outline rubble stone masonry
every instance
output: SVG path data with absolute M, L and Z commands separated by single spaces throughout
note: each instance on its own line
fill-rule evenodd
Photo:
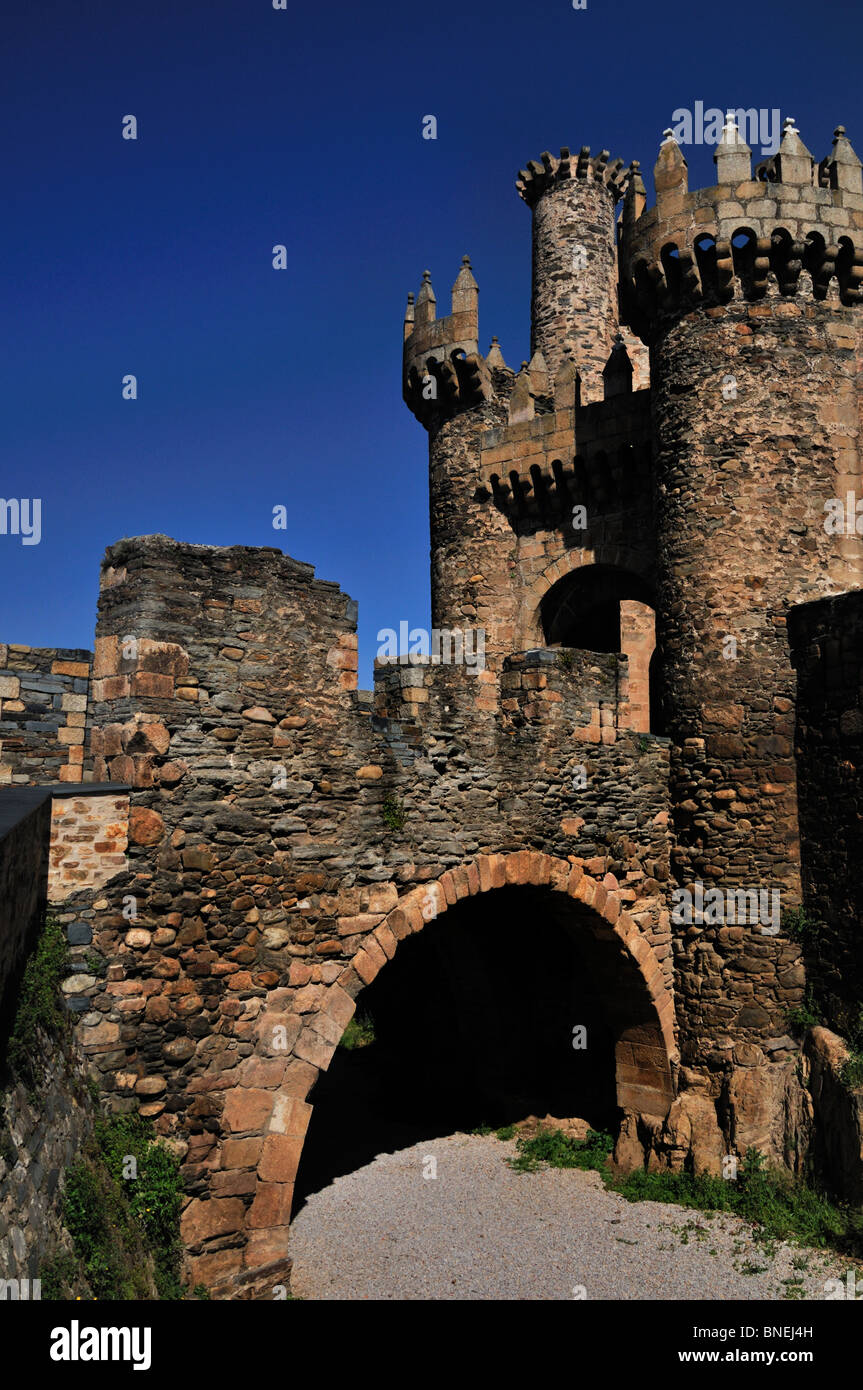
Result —
M 798 685 L 798 715 L 796 733 L 804 885 L 809 916 L 818 926 L 807 947 L 814 958 L 824 993 L 822 1003 L 830 1009 L 829 1026 L 841 1032 L 859 1026 L 860 1003 L 863 998 L 863 960 L 859 948 L 859 930 L 863 914 L 863 786 L 860 779 L 863 762 L 863 589 L 799 606 L 791 615 L 790 632 Z
M 52 781 L 77 782 L 88 780 L 89 764 L 85 760 L 89 679 L 92 652 L 75 649 L 43 649 L 0 643 L 0 785 L 37 785 Z
M 811 1154 L 837 1191 L 860 1194 L 860 1108 L 841 1083 L 842 1039 L 815 1029 L 803 1050 L 788 1021 L 808 982 L 800 938 L 787 925 L 705 911 L 679 916 L 681 894 L 779 891 L 783 910 L 812 902 L 829 926 L 824 949 L 839 995 L 859 998 L 859 713 L 863 535 L 824 527 L 825 503 L 863 490 L 859 457 L 863 200 L 860 164 L 841 128 L 818 164 L 789 125 L 777 155 L 756 171 L 731 122 L 716 153 L 717 185 L 690 193 L 682 150 L 667 138 L 656 166 L 657 207 L 648 210 L 639 165 L 567 148 L 525 166 L 517 185 L 534 218 L 531 359 L 508 368 L 496 340 L 479 352 L 477 284 L 466 256 L 453 287 L 450 313 L 440 318 L 429 272 L 404 315 L 403 396 L 429 434 L 432 627 L 484 634 L 485 663 L 378 661 L 373 692 L 357 690 L 356 606 L 338 587 L 274 548 L 192 546 L 159 535 L 122 540 L 105 553 L 87 712 L 76 710 L 85 775 L 114 788 L 98 811 L 74 800 L 56 811 L 53 859 L 60 916 L 105 972 L 75 971 L 78 1042 L 110 1106 L 148 1115 L 183 1158 L 187 1275 L 220 1297 L 263 1298 L 288 1279 L 292 1195 L 316 1089 L 361 995 L 408 939 L 458 905 L 524 903 L 523 950 L 543 960 L 548 922 L 562 925 L 583 954 L 594 1008 L 611 1030 L 618 1166 L 720 1170 L 724 1155 L 754 1147 L 797 1172 Z M 3 721 L 4 759 L 13 779 L 54 778 L 52 742 L 65 691 L 30 687 L 40 707 L 32 752 Z M 44 681 L 35 656 L 10 647 L 2 719 L 26 714 L 24 670 Z M 50 680 L 87 680 L 57 667 Z

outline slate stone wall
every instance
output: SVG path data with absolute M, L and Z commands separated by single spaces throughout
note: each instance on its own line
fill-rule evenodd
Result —
M 36 1058 L 35 1070 L 41 1077 L 32 1089 L 9 1075 L 4 1061 L 9 1033 L 15 1019 L 20 981 L 43 922 L 51 887 L 56 898 L 61 875 L 50 871 L 52 808 L 80 807 L 73 813 L 77 828 L 75 855 L 101 841 L 86 815 L 102 803 L 118 816 L 118 798 L 99 792 L 88 797 L 86 808 L 77 798 L 52 797 L 50 788 L 7 789 L 0 799 L 0 1097 L 0 1279 L 43 1280 L 46 1262 L 59 1252 L 72 1250 L 61 1212 L 64 1171 L 78 1156 L 91 1130 L 96 1106 L 86 1087 L 87 1063 L 70 1038 L 48 1038 L 38 1031 L 27 1041 Z M 70 922 L 67 929 L 71 960 L 69 973 L 62 985 L 64 999 L 72 1014 L 90 1025 L 99 1020 L 86 1014 L 88 1001 L 82 991 L 96 980 L 84 972 L 84 957 L 92 935 L 90 927 Z M 94 861 L 106 857 L 94 848 Z M 108 875 L 116 873 L 116 865 L 108 865 Z M 32 1281 L 28 1296 L 37 1297 Z
M 829 1027 L 857 1032 L 863 988 L 863 951 L 859 929 L 863 918 L 863 875 L 860 868 L 863 851 L 863 589 L 852 593 L 808 603 L 793 609 L 788 622 L 797 679 L 797 715 L 795 735 L 803 858 L 804 899 L 808 916 L 821 924 L 806 946 L 814 961 L 831 1014 Z
M 671 999 L 671 936 L 664 898 L 668 873 L 667 744 L 639 738 L 626 727 L 626 661 L 615 655 L 534 651 L 511 656 L 499 672 L 502 699 L 489 710 L 487 673 L 456 665 L 379 666 L 373 703 L 356 690 L 355 607 L 340 590 L 277 551 L 196 547 L 154 537 L 122 542 L 105 556 L 94 676 L 94 748 L 99 774 L 132 781 L 128 868 L 100 890 L 68 897 L 61 918 L 88 925 L 105 977 L 88 979 L 78 1036 L 114 1106 L 139 1108 L 182 1145 L 190 1201 L 184 1227 L 196 1278 L 214 1284 L 281 1259 L 291 1187 L 309 1107 L 305 1099 L 345 1025 L 326 1021 L 361 989 L 373 936 L 410 893 L 481 856 L 533 849 L 575 866 L 624 912 L 643 944 L 655 988 Z M 275 1088 L 289 1106 L 288 1118 L 266 1121 L 259 1093 Z M 274 1174 L 268 1132 L 295 1145 Z M 273 1017 L 286 1029 L 282 1053 L 269 1048 Z M 651 1043 L 637 1067 L 642 1086 L 652 1064 Z
M 28 791 L 6 794 L 0 804 L 0 1013 L 8 1025 L 9 1011 L 15 1005 L 10 993 L 20 976 L 26 954 L 31 949 L 44 909 L 47 895 L 51 814 L 50 800 L 43 793 Z
M 91 1132 L 97 1107 L 86 1087 L 86 1064 L 74 1050 L 43 1038 L 33 1042 L 44 1065 L 44 1075 L 35 1094 L 30 1094 L 23 1083 L 8 1085 L 2 1093 L 3 1109 L 0 1119 L 0 1279 L 31 1280 L 29 1297 L 36 1296 L 32 1281 L 44 1279 L 46 1263 L 59 1253 L 71 1254 L 71 1240 L 61 1218 L 65 1170 L 78 1158 Z
M 43 785 L 52 781 L 77 782 L 91 778 L 91 764 L 86 760 L 88 696 L 91 652 L 77 649 L 34 648 L 0 642 L 0 785 Z

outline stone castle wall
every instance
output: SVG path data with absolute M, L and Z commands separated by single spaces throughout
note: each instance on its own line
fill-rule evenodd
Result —
M 827 1020 L 831 1028 L 857 1030 L 863 989 L 863 957 L 859 929 L 863 914 L 863 879 L 859 870 L 863 830 L 863 591 L 858 591 L 805 604 L 792 611 L 789 624 L 798 693 L 795 743 L 799 786 L 803 878 L 808 915 L 821 925 L 806 948 L 817 956 L 817 969 L 833 1016 Z
M 671 791 L 675 831 L 674 876 L 678 884 L 779 890 L 782 910 L 796 908 L 801 901 L 800 840 L 794 737 L 796 684 L 786 625 L 795 605 L 860 584 L 863 573 L 863 539 L 827 533 L 824 504 L 860 484 L 860 334 L 855 248 L 832 244 L 842 228 L 858 238 L 863 219 L 859 163 L 838 133 L 822 179 L 796 131 L 786 128 L 779 154 L 762 180 L 752 179 L 748 149 L 730 128 L 717 149 L 717 187 L 689 192 L 685 158 L 673 138 L 665 139 L 656 167 L 657 207 L 645 212 L 636 176 L 630 180 L 623 220 L 621 291 L 631 323 L 650 345 L 657 565 L 657 637 L 671 754 Z M 771 1052 L 786 1029 L 786 1013 L 800 1001 L 805 977 L 798 944 L 782 932 L 761 934 L 705 921 L 677 939 L 681 1046 L 686 1063 L 732 1048 L 735 1037 Z
M 32 1281 L 43 1281 L 46 1263 L 61 1252 L 71 1254 L 71 1241 L 62 1219 L 62 1198 L 66 1168 L 77 1160 L 91 1133 L 97 1106 L 86 1087 L 86 1065 L 78 1052 L 41 1037 L 35 1042 L 43 1072 L 37 1091 L 31 1094 L 22 1082 L 4 1089 L 0 1128 L 0 1279 L 31 1280 L 29 1297 L 36 1297 Z
M 651 591 L 654 568 L 650 443 L 649 393 L 640 391 L 583 407 L 573 406 L 509 423 L 490 405 L 442 423 L 430 439 L 430 483 L 433 531 L 438 540 L 432 559 L 432 618 L 437 628 L 478 627 L 484 632 L 487 664 L 493 671 L 514 650 L 544 645 L 542 603 L 557 583 L 580 569 L 597 565 L 634 574 Z
M 79 782 L 90 778 L 90 764 L 85 759 L 89 682 L 92 653 L 76 649 L 44 649 L 0 643 L 0 785 L 40 785 L 50 781 Z
M 530 860 L 559 863 L 590 887 L 590 901 L 622 915 L 642 945 L 632 968 L 671 1001 L 671 939 L 664 898 L 668 869 L 666 747 L 662 740 L 641 741 L 622 724 L 627 678 L 618 657 L 530 653 L 512 659 L 501 674 L 502 700 L 492 716 L 477 700 L 480 673 L 456 666 L 390 666 L 379 669 L 374 707 L 355 691 L 355 608 L 340 590 L 277 552 L 182 546 L 159 537 L 114 546 L 106 560 L 96 642 L 94 733 L 98 772 L 132 781 L 128 869 L 101 890 L 67 897 L 63 917 L 86 923 L 107 970 L 105 981 L 86 981 L 87 1013 L 78 1036 L 114 1105 L 138 1105 L 161 1129 L 188 1144 L 184 1165 L 191 1201 L 183 1222 L 195 1277 L 214 1284 L 280 1258 L 301 1137 L 290 1128 L 308 1120 L 308 1094 L 353 1009 L 352 999 L 396 943 L 390 920 L 427 883 L 436 912 L 446 905 L 447 874 L 466 874 L 464 864 L 529 848 L 511 882 L 532 882 Z M 621 1058 L 618 1083 L 649 1108 L 655 1044 L 643 1042 L 645 1061 Z M 285 1051 L 272 1053 L 263 1018 L 285 1025 Z M 272 1109 L 273 1091 L 295 1103 L 284 1123 Z
M 483 663 L 379 663 L 373 692 L 357 691 L 356 604 L 279 550 L 185 545 L 157 535 L 119 542 L 105 555 L 90 693 L 92 777 L 118 784 L 99 814 L 75 802 L 55 815 L 61 917 L 105 963 L 104 976 L 79 970 L 71 995 L 79 1040 L 111 1106 L 140 1109 L 184 1151 L 188 1274 L 224 1297 L 256 1297 L 287 1277 L 292 1191 L 317 1083 L 362 993 L 408 937 L 476 895 L 530 891 L 524 949 L 542 952 L 544 915 L 571 928 L 589 959 L 596 1007 L 611 1021 L 618 1112 L 617 1162 L 720 1171 L 722 1155 L 752 1147 L 798 1171 L 811 1151 L 836 1180 L 859 1127 L 859 1108 L 841 1090 L 841 1043 L 811 1037 L 804 1057 L 787 1023 L 807 984 L 799 940 L 783 924 L 671 915 L 681 888 L 779 890 L 783 909 L 813 897 L 828 923 L 827 959 L 838 980 L 856 950 L 854 889 L 840 889 L 858 838 L 859 603 L 830 596 L 861 584 L 863 543 L 855 530 L 834 537 L 823 527 L 824 503 L 862 485 L 859 455 L 862 255 L 851 242 L 863 220 L 861 169 L 843 134 L 817 169 L 792 129 L 759 181 L 730 132 L 717 152 L 718 187 L 689 194 L 681 150 L 666 140 L 656 169 L 657 209 L 646 210 L 638 166 L 564 150 L 522 170 L 518 188 L 535 216 L 531 360 L 511 371 L 496 344 L 478 353 L 477 286 L 466 258 L 453 288 L 451 315 L 439 320 L 429 273 L 405 314 L 404 399 L 429 431 L 432 627 L 484 635 Z M 626 185 L 618 249 L 613 211 Z
M 126 859 L 116 852 L 128 813 L 128 799 L 106 787 L 77 790 L 62 783 L 54 786 L 8 789 L 0 800 L 0 1250 L 0 1279 L 43 1280 L 46 1262 L 72 1245 L 63 1224 L 61 1206 L 65 1169 L 76 1160 L 90 1133 L 97 1107 L 86 1085 L 87 1065 L 80 1049 L 68 1039 L 48 1038 L 38 1031 L 27 1040 L 35 1060 L 33 1087 L 6 1075 L 5 1052 L 17 1005 L 19 983 L 51 903 L 62 902 L 73 888 L 102 883 L 115 875 Z M 61 987 L 68 1010 L 91 1029 L 100 1019 L 89 1015 L 87 989 L 96 983 L 85 956 L 92 938 L 91 929 L 70 916 L 65 927 L 70 950 L 69 972 Z M 106 841 L 114 822 L 116 839 Z M 76 862 L 88 865 L 84 873 L 75 868 Z
M 823 500 L 838 493 L 837 442 L 856 437 L 856 402 L 839 433 L 833 384 L 837 370 L 855 371 L 853 352 L 836 368 L 836 335 L 849 311 L 779 300 L 754 304 L 736 303 L 711 320 L 708 310 L 695 311 L 666 331 L 654 346 L 654 418 L 662 446 L 656 459 L 661 563 L 658 640 L 664 656 L 663 680 L 673 742 L 672 783 L 676 837 L 675 870 L 678 881 L 780 891 L 783 908 L 800 902 L 796 772 L 793 751 L 795 681 L 785 628 L 790 605 L 842 584 L 844 562 L 823 527 Z M 680 972 L 688 1002 L 681 1017 L 695 1052 L 703 1050 L 705 1029 L 743 1028 L 752 1040 L 785 1033 L 784 1012 L 799 1001 L 801 974 L 787 941 L 764 939 L 753 955 L 745 943 L 702 931 L 685 949 Z M 737 381 L 737 399 L 725 401 L 720 383 L 730 368 Z M 805 369 L 813 360 L 824 363 L 821 375 Z M 705 973 L 715 976 L 707 990 Z
M 8 1018 L 12 1003 L 10 996 L 20 975 L 26 955 L 31 948 L 46 899 L 49 872 L 50 800 L 46 795 L 26 789 L 15 793 L 6 793 L 0 803 L 0 1016 Z

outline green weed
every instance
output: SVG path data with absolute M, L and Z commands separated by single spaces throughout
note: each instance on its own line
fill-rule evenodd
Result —
M 786 1010 L 786 1016 L 789 1027 L 794 1034 L 799 1036 L 811 1027 L 818 1026 L 823 1023 L 822 1013 L 816 999 L 812 987 L 808 986 L 805 992 L 803 1004 Z
M 31 1094 L 35 1093 L 44 1076 L 44 1066 L 38 1037 L 58 1038 L 69 1031 L 69 1022 L 63 1006 L 59 985 L 66 972 L 68 960 L 68 949 L 62 927 L 48 914 L 35 947 L 26 964 L 19 992 L 19 999 L 7 1047 L 6 1060 L 11 1074 L 26 1085 Z
M 717 1212 L 727 1212 L 748 1221 L 768 1258 L 775 1254 L 776 1242 L 783 1241 L 859 1255 L 863 1250 L 863 1211 L 833 1202 L 813 1187 L 797 1180 L 788 1171 L 769 1169 L 762 1154 L 750 1147 L 739 1167 L 736 1181 L 702 1173 L 637 1170 L 625 1176 L 614 1176 L 607 1162 L 614 1141 L 608 1133 L 589 1131 L 585 1141 L 576 1141 L 556 1130 L 540 1130 L 532 1139 L 517 1139 L 518 1156 L 506 1160 L 515 1171 L 534 1172 L 544 1166 L 590 1169 L 600 1172 L 605 1186 L 631 1201 L 656 1201 L 698 1210 L 709 1216 Z M 687 1241 L 690 1228 L 701 1241 L 706 1237 L 695 1223 L 688 1223 L 681 1231 Z M 737 1242 L 734 1253 L 742 1254 L 745 1246 Z M 805 1261 L 795 1268 L 805 1268 Z
M 563 1168 L 574 1168 L 604 1170 L 614 1143 L 609 1134 L 590 1130 L 584 1140 L 576 1140 L 555 1129 L 540 1128 L 536 1134 L 530 1138 L 522 1137 L 517 1140 L 517 1156 L 505 1160 L 514 1171 L 525 1172 L 537 1171 L 544 1166 Z
M 184 1297 L 179 1275 L 182 1248 L 179 1230 L 183 1185 L 177 1161 L 155 1137 L 149 1122 L 134 1114 L 97 1118 L 92 1137 L 80 1158 L 66 1170 L 66 1182 L 62 1202 L 62 1217 L 73 1244 L 75 1258 L 57 1256 L 49 1268 L 50 1297 L 71 1297 L 80 1289 L 100 1300 L 175 1300 Z
M 384 799 L 382 806 L 382 817 L 387 828 L 394 831 L 399 831 L 403 829 L 406 819 L 406 815 L 404 807 L 400 800 L 393 794 L 389 794 Z
M 780 915 L 780 925 L 788 936 L 799 941 L 804 950 L 809 950 L 816 945 L 819 935 L 824 929 L 825 925 L 823 921 L 809 917 L 804 907 L 799 907 L 783 909 Z
M 857 1047 L 850 1047 L 849 1056 L 843 1064 L 839 1073 L 840 1081 L 850 1089 L 855 1089 L 863 1085 L 863 1052 Z
M 346 1050 L 358 1050 L 375 1042 L 375 1030 L 373 1021 L 369 1015 L 359 1014 L 350 1019 L 338 1045 Z
M 107 972 L 107 960 L 95 951 L 89 950 L 85 953 L 84 961 L 87 972 L 99 978 L 104 977 Z

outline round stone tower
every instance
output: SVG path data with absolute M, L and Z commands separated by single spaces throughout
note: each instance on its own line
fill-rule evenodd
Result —
M 430 273 L 425 271 L 418 297 L 409 296 L 404 326 L 403 391 L 406 403 L 428 431 L 432 624 L 435 629 L 482 633 L 485 648 L 510 650 L 517 597 L 501 583 L 507 564 L 500 543 L 506 526 L 502 515 L 487 506 L 490 491 L 484 486 L 481 463 L 483 434 L 508 420 L 507 400 L 516 376 L 506 368 L 499 348 L 493 346 L 484 358 L 478 351 L 478 288 L 466 255 L 452 289 L 451 314 L 438 318 Z
M 552 378 L 556 378 L 565 362 L 571 359 L 581 379 L 581 404 L 603 399 L 603 371 L 610 357 L 618 328 L 617 267 L 615 236 L 615 207 L 622 193 L 619 178 L 624 163 L 619 159 L 608 164 L 608 150 L 591 159 L 585 146 L 576 157 L 563 147 L 559 160 L 544 152 L 541 163 L 532 160 L 520 174 L 516 188 L 532 210 L 532 353 L 540 353 Z
M 498 671 L 504 656 L 535 643 L 533 616 L 525 600 L 548 565 L 566 549 L 564 536 L 573 512 L 576 410 L 632 390 L 632 366 L 619 338 L 615 213 L 623 189 L 623 160 L 609 161 L 607 150 L 591 158 L 586 147 L 575 157 L 564 147 L 557 159 L 547 153 L 520 172 L 516 188 L 533 213 L 532 354 L 518 372 L 507 367 L 495 338 L 485 357 L 478 352 L 478 290 L 467 256 L 453 286 L 451 313 L 439 318 L 428 271 L 416 299 L 410 294 L 404 328 L 403 388 L 406 402 L 429 431 L 432 619 L 434 627 L 482 629 L 490 667 Z M 584 441 L 594 441 L 589 426 Z
M 672 805 L 676 837 L 675 881 L 692 896 L 676 895 L 678 1005 L 684 1061 L 725 1054 L 745 1041 L 770 1051 L 787 1031 L 786 1007 L 798 999 L 803 979 L 796 945 L 778 925 L 782 910 L 800 903 L 800 880 L 794 750 L 794 680 L 785 625 L 790 606 L 863 583 L 863 539 L 853 528 L 830 529 L 831 504 L 861 489 L 859 366 L 863 227 L 862 168 L 840 127 L 830 155 L 817 165 L 789 121 L 777 154 L 751 175 L 749 151 L 730 116 L 716 154 L 717 186 L 688 192 L 686 160 L 669 131 L 655 168 L 657 207 L 643 213 L 638 205 L 640 179 L 631 179 L 625 204 L 621 275 L 624 313 L 650 347 L 658 558 L 658 640 L 662 654 L 664 715 L 672 742 Z M 717 887 L 727 899 L 721 916 L 716 895 L 701 914 L 698 895 Z

